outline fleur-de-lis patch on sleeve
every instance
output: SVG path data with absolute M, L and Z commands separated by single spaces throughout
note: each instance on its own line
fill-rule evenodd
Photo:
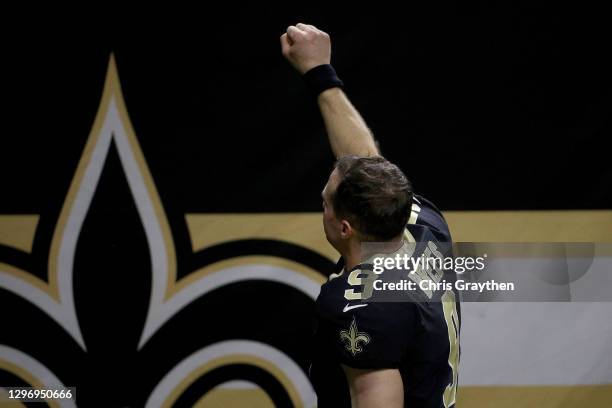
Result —
M 363 346 L 367 345 L 371 339 L 367 333 L 358 331 L 357 325 L 354 316 L 353 319 L 348 330 L 340 330 L 340 342 L 346 340 L 346 350 L 350 352 L 354 356 L 359 353 L 363 351 L 361 343 L 363 343 Z

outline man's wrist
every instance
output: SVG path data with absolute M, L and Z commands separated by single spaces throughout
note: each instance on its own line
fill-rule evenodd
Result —
M 315 97 L 332 88 L 343 88 L 343 82 L 338 77 L 333 67 L 329 64 L 322 64 L 307 71 L 303 76 L 306 85 L 309 90 Z

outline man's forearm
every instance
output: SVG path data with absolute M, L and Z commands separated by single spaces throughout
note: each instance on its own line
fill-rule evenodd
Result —
M 318 102 L 333 153 L 338 158 L 348 155 L 367 156 L 376 156 L 380 154 L 370 130 L 359 113 L 351 103 L 348 98 L 340 88 L 331 88 L 321 93 L 318 97 Z

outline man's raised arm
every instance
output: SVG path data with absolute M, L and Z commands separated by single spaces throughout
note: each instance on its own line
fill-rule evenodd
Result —
M 361 116 L 351 103 L 341 88 L 341 82 L 336 76 L 330 64 L 331 58 L 331 45 L 329 35 L 313 26 L 304 24 L 288 27 L 286 34 L 281 35 L 281 42 L 282 52 L 286 59 L 304 76 L 311 91 L 318 95 L 318 102 L 324 121 L 332 151 L 337 158 L 348 155 L 367 156 L 376 156 L 380 154 L 370 130 Z

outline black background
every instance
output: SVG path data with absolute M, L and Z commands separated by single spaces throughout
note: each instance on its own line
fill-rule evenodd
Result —
M 278 38 L 287 25 L 302 21 L 316 25 L 332 34 L 334 64 L 346 85 L 346 91 L 375 133 L 385 155 L 403 168 L 418 190 L 446 210 L 611 208 L 612 201 L 612 170 L 606 143 L 610 133 L 610 69 L 607 25 L 598 10 L 576 10 L 547 7 L 434 5 L 403 8 L 342 6 L 314 11 L 278 10 L 273 7 L 190 10 L 146 10 L 127 16 L 125 10 L 98 10 L 96 14 L 71 19 L 27 21 L 19 27 L 24 37 L 8 43 L 4 51 L 2 133 L 1 139 L 3 190 L 0 212 L 40 213 L 62 202 L 97 110 L 110 51 L 115 53 L 130 116 L 165 205 L 182 212 L 319 211 L 319 193 L 333 162 L 316 105 L 308 98 L 300 78 L 282 58 Z

